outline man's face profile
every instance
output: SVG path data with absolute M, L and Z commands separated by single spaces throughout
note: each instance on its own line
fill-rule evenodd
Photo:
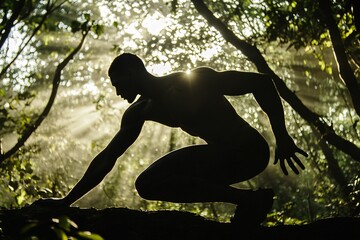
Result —
M 114 73 L 110 75 L 110 79 L 112 84 L 115 88 L 116 92 L 117 95 L 123 98 L 129 102 L 130 103 L 132 103 L 135 99 L 137 95 L 137 94 L 133 88 L 131 82 L 130 76 L 126 74 L 122 74 Z
M 146 71 L 145 67 L 141 59 L 134 55 L 129 53 L 124 53 L 115 58 L 113 62 L 112 62 L 108 71 L 112 84 L 115 87 L 117 95 L 125 99 L 130 103 L 134 101 L 136 97 L 139 93 L 138 85 L 138 80 L 143 77 L 143 75 Z

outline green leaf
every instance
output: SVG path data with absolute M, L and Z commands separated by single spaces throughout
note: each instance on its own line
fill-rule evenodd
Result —
M 76 228 L 78 228 L 78 226 L 71 220 L 66 216 L 63 216 L 58 219 L 58 226 L 63 229 L 67 231 L 70 231 L 71 227 Z
M 71 32 L 76 33 L 74 32 L 78 32 L 81 28 L 81 24 L 82 25 L 79 21 L 72 21 L 71 24 Z
M 318 62 L 319 65 L 322 71 L 324 71 L 326 66 L 326 65 L 325 61 L 322 60 Z
M 63 230 L 56 228 L 54 229 L 53 229 L 56 234 L 58 239 L 61 240 L 67 240 L 69 239 L 65 232 Z
M 86 21 L 90 21 L 91 17 L 92 16 L 88 13 L 86 13 L 83 15 Z
M 24 201 L 25 200 L 27 195 L 25 190 L 23 189 L 21 189 L 20 193 L 21 194 L 17 196 L 16 199 L 18 205 L 21 205 Z
M 28 223 L 23 227 L 22 228 L 20 231 L 21 236 L 22 235 L 26 235 L 25 236 L 30 233 L 31 233 L 33 229 L 38 227 L 39 226 L 39 222 L 38 221 L 35 221 Z
M 28 162 L 25 166 L 25 172 L 30 174 L 33 173 L 32 165 L 29 163 Z
M 83 32 L 85 32 L 89 30 L 89 26 L 88 22 L 85 22 L 81 24 L 81 27 L 80 27 Z
M 4 89 L 0 89 L 0 96 L 2 96 L 2 97 L 6 95 L 6 91 Z
M 84 239 L 95 240 L 103 240 L 105 239 L 100 236 L 100 235 L 92 233 L 88 231 L 81 231 L 77 233 L 79 234 L 78 235 Z
M 16 191 L 18 189 L 19 185 L 20 184 L 16 181 L 11 181 L 8 183 L 8 187 L 9 187 L 11 191 Z
M 98 36 L 102 35 L 104 32 L 104 25 L 98 24 L 96 24 L 92 26 L 92 29 L 94 33 Z

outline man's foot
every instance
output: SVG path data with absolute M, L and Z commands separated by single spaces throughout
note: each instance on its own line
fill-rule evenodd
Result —
M 249 226 L 257 226 L 265 220 L 268 213 L 272 207 L 273 203 L 274 193 L 272 189 L 260 189 L 255 191 L 249 192 L 249 196 L 240 204 L 236 207 L 235 213 L 231 221 L 232 224 L 242 225 Z

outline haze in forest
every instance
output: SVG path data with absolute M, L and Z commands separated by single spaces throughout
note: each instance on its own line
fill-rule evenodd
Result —
M 309 153 L 309 158 L 303 159 L 306 169 L 299 175 L 283 176 L 280 169 L 270 163 L 265 172 L 254 179 L 237 185 L 246 188 L 272 187 L 277 195 L 268 224 L 310 222 L 324 217 L 358 215 L 360 211 L 360 167 L 359 94 L 360 53 L 359 4 L 355 1 L 268 0 L 224 1 L 159 1 L 27 0 L 6 0 L 0 3 L 1 32 L 0 59 L 0 136 L 2 144 L 0 206 L 7 208 L 23 207 L 42 197 L 60 197 L 65 195 L 81 177 L 90 161 L 111 139 L 119 128 L 122 115 L 129 104 L 117 96 L 112 88 L 107 72 L 111 62 L 119 53 L 130 52 L 142 57 L 149 72 L 159 76 L 177 71 L 185 71 L 202 66 L 208 66 L 219 71 L 234 70 L 262 72 L 271 75 L 283 100 L 288 131 L 295 139 L 296 143 Z M 178 204 L 142 200 L 134 188 L 135 178 L 152 162 L 167 152 L 183 146 L 202 143 L 201 139 L 192 137 L 177 129 L 171 129 L 155 123 L 147 123 L 135 144 L 118 161 L 113 170 L 100 185 L 75 204 L 82 207 L 125 207 L 144 210 L 177 209 L 190 211 L 212 219 L 227 221 L 235 206 L 221 203 Z M 228 97 L 240 115 L 266 137 L 273 155 L 275 145 L 268 120 L 251 95 L 237 97 Z M 337 35 L 341 41 L 343 51 L 334 48 Z M 254 49 L 249 47 L 255 47 L 264 59 L 252 58 Z M 54 99 L 48 114 L 42 115 L 53 95 Z M 323 17 L 330 5 L 332 22 Z M 56 70 L 61 68 L 61 76 L 57 79 Z M 21 138 L 24 144 L 14 148 Z

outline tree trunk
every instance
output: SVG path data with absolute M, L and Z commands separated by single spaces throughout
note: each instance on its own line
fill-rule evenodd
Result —
M 349 201 L 349 197 L 351 192 L 351 190 L 348 185 L 348 182 L 343 172 L 333 154 L 330 148 L 324 139 L 319 136 L 319 134 L 316 129 L 313 129 L 314 134 L 315 133 L 319 140 L 319 145 L 323 153 L 328 164 L 329 173 L 334 180 L 336 181 L 340 188 L 343 196 L 347 201 Z
M 347 57 L 346 52 L 341 35 L 334 18 L 329 0 L 319 0 L 319 7 L 322 17 L 322 19 L 329 31 L 330 37 L 332 44 L 334 56 L 337 63 L 338 70 L 340 75 L 340 77 L 345 84 L 350 94 L 352 100 L 353 106 L 357 114 L 360 116 L 360 91 L 359 86 L 353 70 L 352 70 Z

